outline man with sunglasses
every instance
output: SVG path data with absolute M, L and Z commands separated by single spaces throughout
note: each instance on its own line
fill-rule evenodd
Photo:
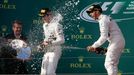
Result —
M 56 75 L 56 73 L 55 72 L 57 67 L 58 61 L 61 55 L 62 50 L 61 48 L 61 44 L 63 44 L 65 40 L 64 41 L 64 36 L 62 26 L 58 23 L 60 22 L 52 22 L 53 18 L 54 18 L 53 14 L 50 9 L 46 8 L 44 8 L 40 10 L 40 12 L 39 16 L 41 16 L 43 20 L 44 23 L 43 26 L 45 38 L 42 44 L 44 47 L 44 49 L 43 49 L 45 53 L 42 61 L 41 71 L 41 75 Z
M 99 22 L 100 32 L 100 36 L 98 40 L 91 46 L 88 46 L 87 48 L 88 52 L 90 50 L 95 51 L 97 47 L 99 47 L 103 44 L 108 40 L 109 44 L 107 48 L 107 51 L 105 61 L 105 67 L 107 71 L 108 75 L 117 75 L 118 70 L 118 66 L 117 68 L 119 61 L 119 59 L 123 50 L 125 45 L 125 41 L 121 31 L 118 26 L 116 22 L 111 19 L 112 18 L 106 15 L 102 14 L 102 7 L 101 9 L 100 5 L 96 4 L 92 5 L 91 5 L 87 11 L 86 11 L 88 15 L 94 19 Z

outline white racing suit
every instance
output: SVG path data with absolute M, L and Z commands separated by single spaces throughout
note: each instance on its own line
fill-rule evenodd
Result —
M 44 23 L 43 26 L 45 38 L 44 41 L 51 41 L 51 45 L 50 45 L 47 47 L 46 47 L 44 56 L 42 62 L 41 71 L 41 75 L 56 75 L 55 71 L 56 71 L 57 66 L 59 58 L 60 58 L 62 50 L 61 52 L 61 44 L 63 44 L 65 40 L 64 39 L 63 31 L 62 26 L 58 23 L 48 23 L 50 24 Z
M 100 36 L 98 40 L 92 45 L 92 47 L 96 47 L 94 48 L 101 46 L 104 42 L 108 40 L 109 44 L 108 48 L 106 49 L 108 50 L 106 54 L 105 63 L 105 67 L 108 73 L 108 75 L 117 75 L 118 69 L 118 67 L 119 59 L 123 50 L 125 45 L 125 41 L 121 31 L 116 23 L 108 16 L 101 14 L 98 19 L 100 30 Z

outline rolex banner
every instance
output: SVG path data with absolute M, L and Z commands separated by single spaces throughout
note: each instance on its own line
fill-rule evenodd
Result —
M 118 24 L 125 38 L 126 44 L 120 59 L 119 66 L 119 70 L 118 75 L 134 75 L 134 68 L 133 70 L 134 64 L 134 38 L 133 30 L 134 26 L 134 0 L 103 0 L 0 0 L 0 37 L 3 37 L 12 32 L 12 22 L 15 20 L 19 20 L 23 22 L 23 28 L 22 32 L 27 36 L 29 43 L 30 46 L 32 50 L 32 60 L 26 63 L 29 75 L 30 74 L 40 74 L 42 58 L 44 54 L 43 52 L 40 52 L 36 50 L 37 45 L 42 41 L 44 37 L 43 32 L 43 23 L 41 17 L 38 15 L 41 8 L 49 7 L 47 8 L 49 8 L 56 13 L 57 13 L 61 14 L 63 18 L 61 22 L 59 22 L 63 25 L 63 29 L 65 38 L 65 43 L 61 46 L 63 46 L 62 55 L 59 61 L 57 68 L 56 73 L 63 74 L 80 74 L 84 75 L 85 74 L 106 75 L 107 73 L 104 66 L 105 59 L 105 55 L 100 55 L 93 53 L 87 51 L 86 48 L 87 46 L 91 45 L 98 39 L 100 35 L 98 22 L 93 19 L 89 17 L 86 11 L 92 4 L 100 4 L 102 8 L 104 14 L 111 16 Z M 0 59 L 0 73 L 1 75 L 4 71 L 2 64 L 3 66 L 4 64 L 3 59 Z M 101 46 L 106 48 L 108 46 L 108 42 Z

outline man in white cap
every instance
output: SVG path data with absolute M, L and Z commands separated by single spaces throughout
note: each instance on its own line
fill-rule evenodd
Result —
M 41 71 L 41 75 L 56 75 L 56 70 L 59 58 L 60 58 L 62 50 L 61 48 L 61 44 L 63 44 L 65 40 L 64 37 L 62 26 L 57 22 L 52 22 L 53 18 L 53 14 L 52 14 L 51 10 L 48 9 L 48 8 L 44 8 L 40 10 L 40 12 L 39 16 L 41 16 L 43 20 L 44 23 L 43 26 L 45 38 L 42 44 L 42 45 L 46 46 L 44 48 L 45 53 L 42 61 Z
M 101 9 L 100 5 L 94 5 L 96 4 L 92 5 L 91 5 L 87 11 L 86 11 L 88 15 L 99 22 L 100 32 L 100 36 L 98 40 L 92 45 L 87 47 L 87 50 L 91 50 L 95 51 L 97 47 L 99 47 L 103 44 L 108 40 L 109 44 L 107 48 L 107 51 L 105 61 L 105 67 L 107 71 L 108 75 L 117 75 L 118 69 L 118 67 L 119 59 L 121 55 L 125 45 L 125 41 L 121 31 L 115 21 L 112 20 L 111 17 L 102 14 L 102 7 Z

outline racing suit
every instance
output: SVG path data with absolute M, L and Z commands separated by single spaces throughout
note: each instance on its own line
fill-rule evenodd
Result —
M 44 23 L 43 26 L 45 38 L 44 41 L 49 41 L 52 43 L 47 47 L 45 48 L 45 52 L 42 62 L 41 71 L 41 75 L 56 75 L 55 71 L 56 71 L 57 66 L 59 58 L 60 58 L 62 50 L 61 52 L 61 44 L 63 44 L 65 40 L 64 41 L 64 36 L 62 26 L 58 23 L 51 23 L 47 24 L 49 23 Z
M 105 63 L 105 65 L 104 63 L 106 69 L 108 73 L 108 75 L 117 75 L 118 70 L 118 66 L 117 68 L 119 61 L 119 59 L 123 50 L 125 45 L 125 41 L 121 31 L 118 26 L 111 18 L 111 17 L 101 14 L 98 19 L 100 31 L 100 35 L 99 39 L 91 46 L 96 48 L 100 46 L 101 46 L 104 42 L 108 40 L 109 44 L 107 50 L 108 50 L 106 54 Z

